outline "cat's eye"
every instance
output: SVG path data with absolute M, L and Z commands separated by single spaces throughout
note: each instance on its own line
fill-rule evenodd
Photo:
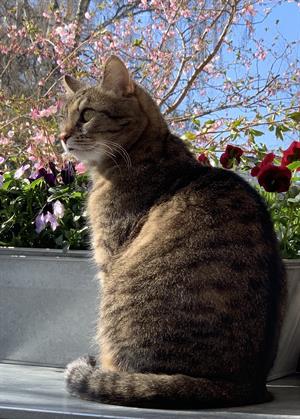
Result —
M 86 123 L 88 122 L 95 116 L 96 112 L 96 111 L 90 108 L 87 108 L 81 111 L 79 122 L 80 121 L 82 123 Z

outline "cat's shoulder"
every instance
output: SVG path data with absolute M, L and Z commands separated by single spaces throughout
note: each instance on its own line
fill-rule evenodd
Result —
M 224 194 L 225 193 L 232 197 L 235 193 L 244 194 L 261 203 L 263 200 L 255 188 L 250 182 L 250 179 L 246 179 L 242 174 L 237 173 L 232 170 L 223 169 L 223 168 L 200 166 L 202 165 L 194 166 L 194 173 L 193 177 L 194 179 L 191 183 L 198 189 L 204 190 L 205 189 L 210 191 L 215 194 L 220 193 Z

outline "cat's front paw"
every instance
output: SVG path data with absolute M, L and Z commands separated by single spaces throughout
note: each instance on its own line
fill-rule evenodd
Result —
M 72 394 L 78 395 L 82 395 L 86 394 L 87 390 L 88 382 L 90 376 L 94 370 L 96 365 L 96 361 L 94 357 L 88 356 L 84 356 L 86 357 L 81 357 L 75 360 L 68 364 L 65 371 L 65 375 L 66 383 L 68 391 Z

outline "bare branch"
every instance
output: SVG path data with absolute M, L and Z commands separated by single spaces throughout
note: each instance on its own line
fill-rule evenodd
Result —
M 80 37 L 80 32 L 81 26 L 85 16 L 85 12 L 86 13 L 88 9 L 90 4 L 90 0 L 79 0 L 77 9 L 76 14 L 76 19 L 75 17 L 77 28 L 75 38 L 75 45 L 79 45 L 78 44 Z
M 225 37 L 227 34 L 231 26 L 236 13 L 236 8 L 239 0 L 235 0 L 233 5 L 231 7 L 230 15 L 228 20 L 219 38 L 219 39 L 211 53 L 197 66 L 194 72 L 185 87 L 180 95 L 175 101 L 165 112 L 166 115 L 174 111 L 182 102 L 188 93 L 192 86 L 195 81 L 201 72 L 210 61 L 214 58 L 221 47 Z
M 186 63 L 189 61 L 190 57 L 188 57 L 184 56 L 182 60 L 176 77 L 172 85 L 166 94 L 161 100 L 159 104 L 160 108 L 172 94 L 175 90 L 181 79 Z M 178 33 L 179 33 L 182 43 L 183 47 L 183 50 L 186 51 L 186 47 L 184 38 L 179 30 L 176 28 Z
M 173 117 L 175 118 L 170 117 L 166 119 L 170 122 L 178 123 L 181 122 L 185 122 L 191 119 L 191 117 L 196 118 L 202 117 L 217 112 L 228 109 L 233 109 L 235 108 L 243 105 L 245 101 L 245 99 L 234 103 L 220 105 L 216 108 L 212 109 L 208 109 L 196 115 L 192 115 L 190 114 L 179 117 Z M 273 82 L 278 79 L 279 75 L 276 76 L 271 79 L 273 80 L 268 81 L 263 87 L 254 94 L 248 98 L 247 99 L 248 106 L 250 105 L 252 100 L 256 98 L 267 89 L 270 87 Z

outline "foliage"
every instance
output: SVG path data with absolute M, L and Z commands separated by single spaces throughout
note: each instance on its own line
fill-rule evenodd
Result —
M 74 165 L 70 163 L 59 170 L 50 162 L 51 170 L 43 168 L 34 173 L 30 173 L 30 164 L 24 165 L 17 170 L 5 171 L 0 177 L 0 220 L 0 245 L 7 246 L 88 249 L 88 235 L 84 208 L 88 189 L 88 179 L 85 173 L 77 173 Z M 264 198 L 272 217 L 279 240 L 282 256 L 286 258 L 296 258 L 300 256 L 300 178 L 296 175 L 300 168 L 300 160 L 292 161 L 291 149 L 297 157 L 300 146 L 300 142 L 294 142 L 283 154 L 280 167 L 280 158 L 273 153 L 269 153 L 260 161 L 246 155 L 241 148 L 228 145 L 225 152 L 220 156 L 214 155 L 209 158 L 204 153 L 198 156 L 199 164 L 223 166 L 238 171 L 247 178 Z M 271 192 L 265 191 L 266 185 L 260 186 L 254 179 L 269 170 L 270 174 L 270 182 L 275 179 L 274 190 L 281 191 L 282 183 L 277 183 L 277 176 L 274 172 L 274 167 L 289 172 L 289 180 L 286 184 L 285 193 Z M 282 164 L 286 161 L 291 161 L 286 167 Z M 77 165 L 78 171 L 83 171 L 82 166 Z M 257 154 L 262 155 L 264 150 L 259 150 Z M 228 158 L 231 163 L 228 167 Z M 222 158 L 225 154 L 226 159 Z
M 21 246 L 87 248 L 87 233 L 81 209 L 86 191 L 87 179 L 85 174 L 72 174 L 57 137 L 62 98 L 61 80 L 64 74 L 70 74 L 80 80 L 94 84 L 99 82 L 106 57 L 113 53 L 121 56 L 130 66 L 134 79 L 148 88 L 173 130 L 179 133 L 194 153 L 200 154 L 199 163 L 241 170 L 248 174 L 252 170 L 260 185 L 259 189 L 268 203 L 281 243 L 283 255 L 294 258 L 299 250 L 299 199 L 296 193 L 299 150 L 288 149 L 280 162 L 279 156 L 286 145 L 298 143 L 300 122 L 299 101 L 299 39 L 287 39 L 281 27 L 280 8 L 288 8 L 293 15 L 299 12 L 299 2 L 276 0 L 132 0 L 128 1 L 56 0 L 8 0 L 0 3 L 0 165 L 0 224 L 1 244 Z M 49 162 L 60 169 L 57 173 L 51 169 Z M 275 145 L 270 149 L 266 144 L 271 141 Z
M 264 199 L 270 212 L 279 241 L 282 256 L 286 258 L 295 258 L 300 257 L 300 179 L 299 175 L 300 167 L 300 141 L 294 141 L 288 148 L 281 153 L 266 153 L 265 146 L 260 147 L 256 145 L 255 152 L 251 155 L 247 154 L 239 147 L 227 145 L 225 152 L 219 158 L 216 154 L 211 152 L 210 159 L 207 154 L 201 153 L 198 157 L 199 164 L 211 165 L 211 162 L 229 169 L 238 170 L 239 174 L 245 177 L 254 186 Z
M 279 241 L 281 253 L 284 258 L 295 258 L 300 257 L 300 186 L 293 186 L 286 194 L 269 193 L 264 191 L 260 188 L 260 192 L 265 200 L 270 211 L 274 225 Z
M 87 193 L 87 176 L 83 174 L 77 175 L 71 183 L 65 184 L 61 181 L 50 187 L 46 182 L 43 176 L 31 181 L 24 177 L 14 178 L 14 171 L 6 171 L 3 176 L 3 183 L 0 189 L 0 245 L 5 246 L 85 249 L 88 249 L 88 236 L 85 213 L 83 209 Z M 46 227 L 38 233 L 36 220 L 39 215 L 48 213 L 53 214 Z M 54 205 L 58 206 L 59 202 L 60 211 L 55 214 Z

